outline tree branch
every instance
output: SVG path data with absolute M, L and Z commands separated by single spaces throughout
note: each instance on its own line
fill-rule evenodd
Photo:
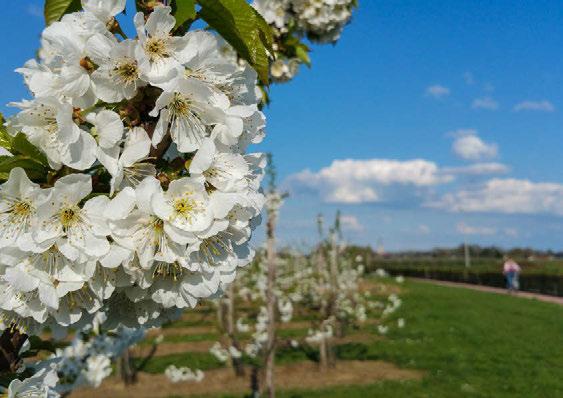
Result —
M 4 331 L 0 337 L 0 374 L 16 372 L 21 365 L 22 360 L 19 355 L 19 353 L 28 336 L 20 332 L 17 328 L 12 325 Z

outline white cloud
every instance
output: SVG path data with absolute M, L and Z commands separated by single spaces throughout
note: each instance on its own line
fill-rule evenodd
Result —
M 458 167 L 447 167 L 442 169 L 444 174 L 459 175 L 481 175 L 504 174 L 510 172 L 510 168 L 504 164 L 500 163 L 492 162 L 488 162 L 486 163 L 477 163 L 466 166 Z
M 495 228 L 480 226 L 470 226 L 462 222 L 457 224 L 457 231 L 462 234 L 469 235 L 494 235 L 498 232 Z
M 546 100 L 540 101 L 524 101 L 519 103 L 515 105 L 513 109 L 517 112 L 522 111 L 536 111 L 551 112 L 555 111 L 555 107 L 550 101 Z
M 444 175 L 434 162 L 418 159 L 404 161 L 384 159 L 373 159 L 363 160 L 347 159 L 345 160 L 334 160 L 331 165 L 316 172 L 305 170 L 288 177 L 287 182 L 293 189 L 318 192 L 326 202 L 351 204 L 356 203 L 383 202 L 388 200 L 392 197 L 399 197 L 418 196 L 418 190 L 454 180 L 451 175 Z
M 433 97 L 437 99 L 447 96 L 450 94 L 450 89 L 444 86 L 438 84 L 434 85 L 433 85 L 426 88 L 426 95 L 429 96 Z
M 473 109 L 497 110 L 499 107 L 499 105 L 497 101 L 490 97 L 484 97 L 482 98 L 477 98 L 473 100 L 472 105 L 471 105 Z
M 498 153 L 498 148 L 496 144 L 484 142 L 478 135 L 476 130 L 468 129 L 463 129 L 452 133 L 456 138 L 452 146 L 452 150 L 456 155 L 465 160 L 477 161 L 485 159 L 490 159 L 496 157 Z
M 356 216 L 352 215 L 341 215 L 340 220 L 343 230 L 346 230 L 354 232 L 360 232 L 364 230 L 364 227 L 360 222 Z
M 563 184 L 553 183 L 538 183 L 527 180 L 513 179 L 496 179 L 490 180 L 483 185 L 473 190 L 461 190 L 457 192 L 445 194 L 440 200 L 434 202 L 426 203 L 426 206 L 456 212 L 487 212 L 511 214 L 553 214 L 563 216 Z

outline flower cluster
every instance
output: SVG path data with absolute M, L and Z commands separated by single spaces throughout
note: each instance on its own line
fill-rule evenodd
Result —
M 7 122 L 11 134 L 21 133 L 44 154 L 52 171 L 41 185 L 31 182 L 22 168 L 14 168 L 0 191 L 0 327 L 14 325 L 29 333 L 37 333 L 47 326 L 55 333 L 88 322 L 99 310 L 107 313 L 107 328 L 157 324 L 180 308 L 193 308 L 200 299 L 216 295 L 234 279 L 238 267 L 247 265 L 254 255 L 248 243 L 265 200 L 259 190 L 266 158 L 260 154 L 246 154 L 248 145 L 262 141 L 266 118 L 258 108 L 260 99 L 256 89 L 256 73 L 248 66 L 241 68 L 236 61 L 224 56 L 217 38 L 207 31 L 192 31 L 180 36 L 174 36 L 176 22 L 170 7 L 158 6 L 147 17 L 142 13 L 135 14 L 136 39 L 118 39 L 115 16 L 124 10 L 126 0 L 82 0 L 84 11 L 68 14 L 44 30 L 38 60 L 29 61 L 19 70 L 35 98 L 13 104 L 21 110 Z
M 344 28 L 351 18 L 353 9 L 357 4 L 357 0 L 253 0 L 253 6 L 273 29 L 275 41 L 273 47 L 275 59 L 270 68 L 270 76 L 274 82 L 285 82 L 293 79 L 298 72 L 301 63 L 311 64 L 308 56 L 309 48 L 299 39 L 306 37 L 315 43 L 335 43 L 339 38 Z
M 344 27 L 350 20 L 352 15 L 352 11 L 357 2 L 354 0 L 254 0 L 253 6 L 257 9 L 267 22 L 282 32 L 288 31 L 288 26 L 294 24 L 305 35 L 312 40 L 322 43 L 333 42 L 338 40 Z
M 16 379 L 12 380 L 7 388 L 0 387 L 0 393 L 8 398 L 27 397 L 56 398 L 60 398 L 62 396 L 54 390 L 54 388 L 58 380 L 57 372 L 53 369 L 41 369 L 33 375 L 23 380 Z
M 55 369 L 59 377 L 59 381 L 55 389 L 59 394 L 67 394 L 80 387 L 99 387 L 104 379 L 112 374 L 112 362 L 131 346 L 143 339 L 145 335 L 145 329 L 119 328 L 111 333 L 103 333 L 91 335 L 79 333 L 68 347 L 57 349 L 50 359 L 38 362 L 33 367 L 37 369 Z
M 204 378 L 204 373 L 199 369 L 193 370 L 184 366 L 179 368 L 174 365 L 169 365 L 165 370 L 165 375 L 172 383 L 185 382 L 195 382 L 200 383 Z

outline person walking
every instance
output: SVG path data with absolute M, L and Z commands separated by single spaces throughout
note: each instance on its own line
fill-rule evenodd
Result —
M 505 276 L 507 285 L 507 289 L 510 293 L 515 292 L 519 289 L 519 274 L 521 270 L 520 266 L 513 259 L 509 257 L 505 257 L 505 260 L 503 268 L 503 273 Z

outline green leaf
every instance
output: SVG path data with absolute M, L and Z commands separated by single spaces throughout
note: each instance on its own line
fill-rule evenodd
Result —
M 270 26 L 258 11 L 253 7 L 249 7 L 252 12 L 253 12 L 258 24 L 258 27 L 260 31 L 260 35 L 261 39 L 266 47 L 267 50 L 271 52 L 273 51 L 273 47 L 274 39 L 272 30 Z
M 296 56 L 304 63 L 309 67 L 311 67 L 311 61 L 306 46 L 297 46 L 295 49 Z
M 269 76 L 269 56 L 267 52 L 271 52 L 273 40 L 271 29 L 259 13 L 244 0 L 197 0 L 201 7 L 200 16 L 209 26 L 217 31 L 228 43 L 232 45 L 242 58 L 246 60 L 256 71 L 261 81 L 267 85 Z
M 0 113 L 0 146 L 10 151 L 11 151 L 12 142 L 12 138 L 8 133 L 6 128 L 4 125 L 4 119 L 2 113 Z
M 196 15 L 195 0 L 176 0 L 172 2 L 172 13 L 176 19 L 176 23 L 175 30 L 190 22 L 196 19 Z
M 12 149 L 14 153 L 20 154 L 30 158 L 41 164 L 46 166 L 48 165 L 48 161 L 45 155 L 41 151 L 28 141 L 25 135 L 19 132 L 12 140 Z
M 45 0 L 44 13 L 46 24 L 47 26 L 61 19 L 65 14 L 81 10 L 82 9 L 80 0 Z
M 29 178 L 33 180 L 41 180 L 46 177 L 47 171 L 44 166 L 33 159 L 19 155 L 14 156 L 0 156 L 0 176 L 3 179 L 7 179 L 10 171 L 16 167 L 20 167 L 25 170 Z

